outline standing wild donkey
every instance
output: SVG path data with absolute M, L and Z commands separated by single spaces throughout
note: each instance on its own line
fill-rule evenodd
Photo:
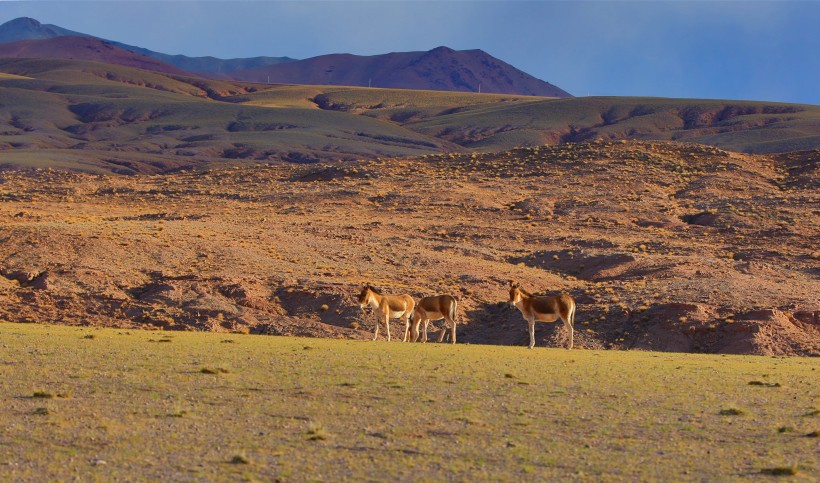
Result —
M 387 340 L 390 341 L 390 318 L 399 318 L 404 320 L 405 324 L 405 331 L 403 341 L 407 341 L 410 329 L 410 317 L 416 304 L 410 295 L 382 295 L 380 291 L 366 283 L 358 297 L 359 304 L 362 309 L 368 305 L 372 306 L 376 314 L 376 319 L 374 341 L 378 336 L 380 322 L 384 322 L 386 326 L 387 336 Z
M 574 320 L 576 305 L 572 297 L 566 294 L 555 296 L 535 296 L 520 288 L 520 284 L 510 281 L 510 304 L 517 307 L 529 324 L 530 343 L 528 348 L 533 348 L 535 344 L 535 322 L 554 322 L 560 317 L 569 332 L 569 340 L 568 349 L 572 349 L 574 336 Z
M 443 340 L 447 328 L 451 328 L 451 342 L 456 344 L 456 322 L 458 302 L 457 299 L 449 295 L 436 295 L 422 298 L 418 303 L 413 314 L 413 323 L 412 328 L 413 336 L 412 340 L 417 341 L 419 334 L 419 326 L 423 322 L 423 337 L 421 342 L 425 343 L 428 337 L 427 332 L 429 322 L 445 319 L 445 326 L 441 331 L 438 340 L 439 344 Z

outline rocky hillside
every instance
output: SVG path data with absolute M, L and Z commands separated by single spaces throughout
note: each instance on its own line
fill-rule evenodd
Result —
M 621 141 L 534 147 L 492 154 L 437 155 L 419 158 L 305 165 L 263 165 L 206 171 L 182 171 L 162 176 L 100 176 L 45 170 L 0 172 L 0 320 L 176 330 L 208 330 L 366 339 L 373 336 L 374 315 L 360 310 L 354 299 L 366 281 L 389 293 L 408 293 L 416 297 L 448 292 L 461 298 L 458 334 L 459 343 L 526 345 L 529 340 L 524 319 L 506 303 L 510 279 L 532 292 L 570 294 L 578 301 L 575 346 L 581 349 L 647 349 L 663 351 L 780 355 L 820 355 L 820 252 L 816 243 L 820 228 L 815 202 L 820 194 L 817 151 L 776 156 L 744 155 L 691 144 Z M 561 324 L 537 324 L 537 346 L 564 346 L 567 335 Z

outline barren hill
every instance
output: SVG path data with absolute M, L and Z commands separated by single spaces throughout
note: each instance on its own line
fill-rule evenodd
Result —
M 333 54 L 292 62 L 253 69 L 236 71 L 230 74 L 232 79 L 261 82 L 327 85 L 365 86 L 387 88 L 516 94 L 549 97 L 572 97 L 569 93 L 553 85 L 533 77 L 480 50 L 456 51 L 446 47 L 439 47 L 426 52 L 407 52 L 368 56 L 359 56 L 348 54 Z
M 93 36 L 73 31 L 52 24 L 42 24 L 33 18 L 21 17 L 0 25 L 0 42 L 15 42 L 23 40 L 48 39 L 63 37 L 82 37 L 93 38 L 140 56 L 150 57 L 163 63 L 172 65 L 187 72 L 217 73 L 263 66 L 296 60 L 286 57 L 270 57 L 262 56 L 249 58 L 227 59 L 221 59 L 209 56 L 201 57 L 191 57 L 183 55 L 171 55 L 111 40 L 99 39 Z M 93 60 L 87 57 L 67 57 L 58 50 L 50 57 L 67 58 L 76 58 Z M 112 58 L 110 63 L 118 64 L 117 58 Z M 127 63 L 121 65 L 132 65 Z
M 150 57 L 133 53 L 118 47 L 110 42 L 89 37 L 67 36 L 61 36 L 53 38 L 0 43 L 0 58 L 52 58 L 85 60 L 177 75 L 191 75 L 185 71 L 174 66 Z
M 165 54 L 105 39 L 106 44 L 142 56 L 149 57 L 195 74 L 218 79 L 271 83 L 365 86 L 449 91 L 507 93 L 553 97 L 571 97 L 566 91 L 517 69 L 481 50 L 455 51 L 446 47 L 439 47 L 428 52 L 408 52 L 369 56 L 358 56 L 346 54 L 331 54 L 303 60 L 298 60 L 287 57 L 261 57 L 230 59 Z M 18 18 L 0 25 L 0 43 L 36 39 L 54 39 L 62 37 L 93 37 L 53 25 L 43 24 L 32 18 Z M 140 67 L 130 62 L 120 62 L 122 55 L 96 58 L 66 49 L 59 43 L 42 45 L 55 45 L 50 55 L 36 55 L 35 57 L 73 58 Z
M 818 187 L 818 151 L 772 156 L 738 154 L 693 144 L 619 141 L 533 147 L 492 154 L 453 154 L 340 163 L 262 165 L 151 176 L 113 176 L 76 174 L 48 169 L 0 172 L 0 319 L 13 321 L 360 338 L 372 337 L 374 315 L 360 311 L 354 299 L 364 281 L 391 293 L 406 292 L 416 297 L 447 292 L 461 297 L 459 343 L 526 345 L 529 339 L 522 316 L 506 304 L 508 279 L 515 279 L 531 292 L 568 292 L 578 301 L 576 347 L 781 355 L 817 355 L 820 351 L 820 299 Z M 537 345 L 561 346 L 566 336 L 560 324 L 538 324 Z
M 0 25 L 0 42 L 14 42 L 22 40 L 30 40 L 55 38 L 63 36 L 87 36 L 52 24 L 42 24 L 33 18 L 21 17 L 12 20 Z

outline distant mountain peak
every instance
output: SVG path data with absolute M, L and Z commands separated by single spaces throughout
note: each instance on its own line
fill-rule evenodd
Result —
M 458 51 L 445 46 L 440 46 L 428 51 L 394 52 L 388 54 L 365 56 L 346 54 L 330 54 L 284 64 L 235 71 L 229 74 L 231 79 L 236 80 L 290 84 L 340 85 L 429 90 L 513 94 L 552 97 L 573 97 L 569 93 L 549 83 L 534 77 L 478 49 Z
M 435 54 L 441 53 L 452 54 L 456 52 L 455 50 L 445 46 L 439 46 L 428 51 L 428 53 L 437 53 Z
M 33 28 L 38 28 L 42 25 L 38 20 L 28 17 L 19 17 L 3 24 L 5 26 L 13 27 L 18 28 L 24 27 Z
M 48 39 L 63 36 L 83 36 L 83 34 L 65 29 L 54 25 L 42 24 L 36 19 L 28 17 L 19 17 L 0 25 L 0 42 L 12 42 L 22 40 Z
M 569 93 L 549 83 L 534 77 L 478 49 L 456 50 L 446 46 L 439 46 L 427 51 L 403 52 L 366 56 L 347 54 L 329 54 L 299 61 L 285 57 L 258 57 L 242 59 L 219 59 L 211 57 L 191 57 L 165 54 L 108 40 L 109 44 L 131 53 L 156 59 L 193 74 L 212 78 L 259 82 L 342 85 L 450 91 L 496 93 L 556 97 L 572 97 Z M 5 46 L 7 56 L 58 57 L 79 58 L 132 66 L 140 65 L 151 70 L 170 71 L 165 65 L 148 63 L 119 53 L 112 55 L 100 55 L 91 47 L 92 52 L 78 53 L 75 49 L 82 41 Z M 53 39 L 60 37 L 85 37 L 102 40 L 94 36 L 71 31 L 54 25 L 42 24 L 34 18 L 21 17 L 0 25 L 0 44 Z

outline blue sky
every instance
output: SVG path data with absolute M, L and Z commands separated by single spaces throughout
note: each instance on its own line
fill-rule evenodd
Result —
M 475 0 L 419 1 L 402 0 L 388 1 L 115 1 L 0 1 L 0 24 L 22 15 L 77 31 L 171 54 L 208 55 L 225 58 L 264 55 L 304 58 L 331 53 L 372 55 L 396 51 L 421 51 L 443 45 L 456 49 L 480 49 L 516 67 L 579 96 L 596 95 L 745 99 L 820 104 L 820 0 L 800 1 L 483 1 Z

